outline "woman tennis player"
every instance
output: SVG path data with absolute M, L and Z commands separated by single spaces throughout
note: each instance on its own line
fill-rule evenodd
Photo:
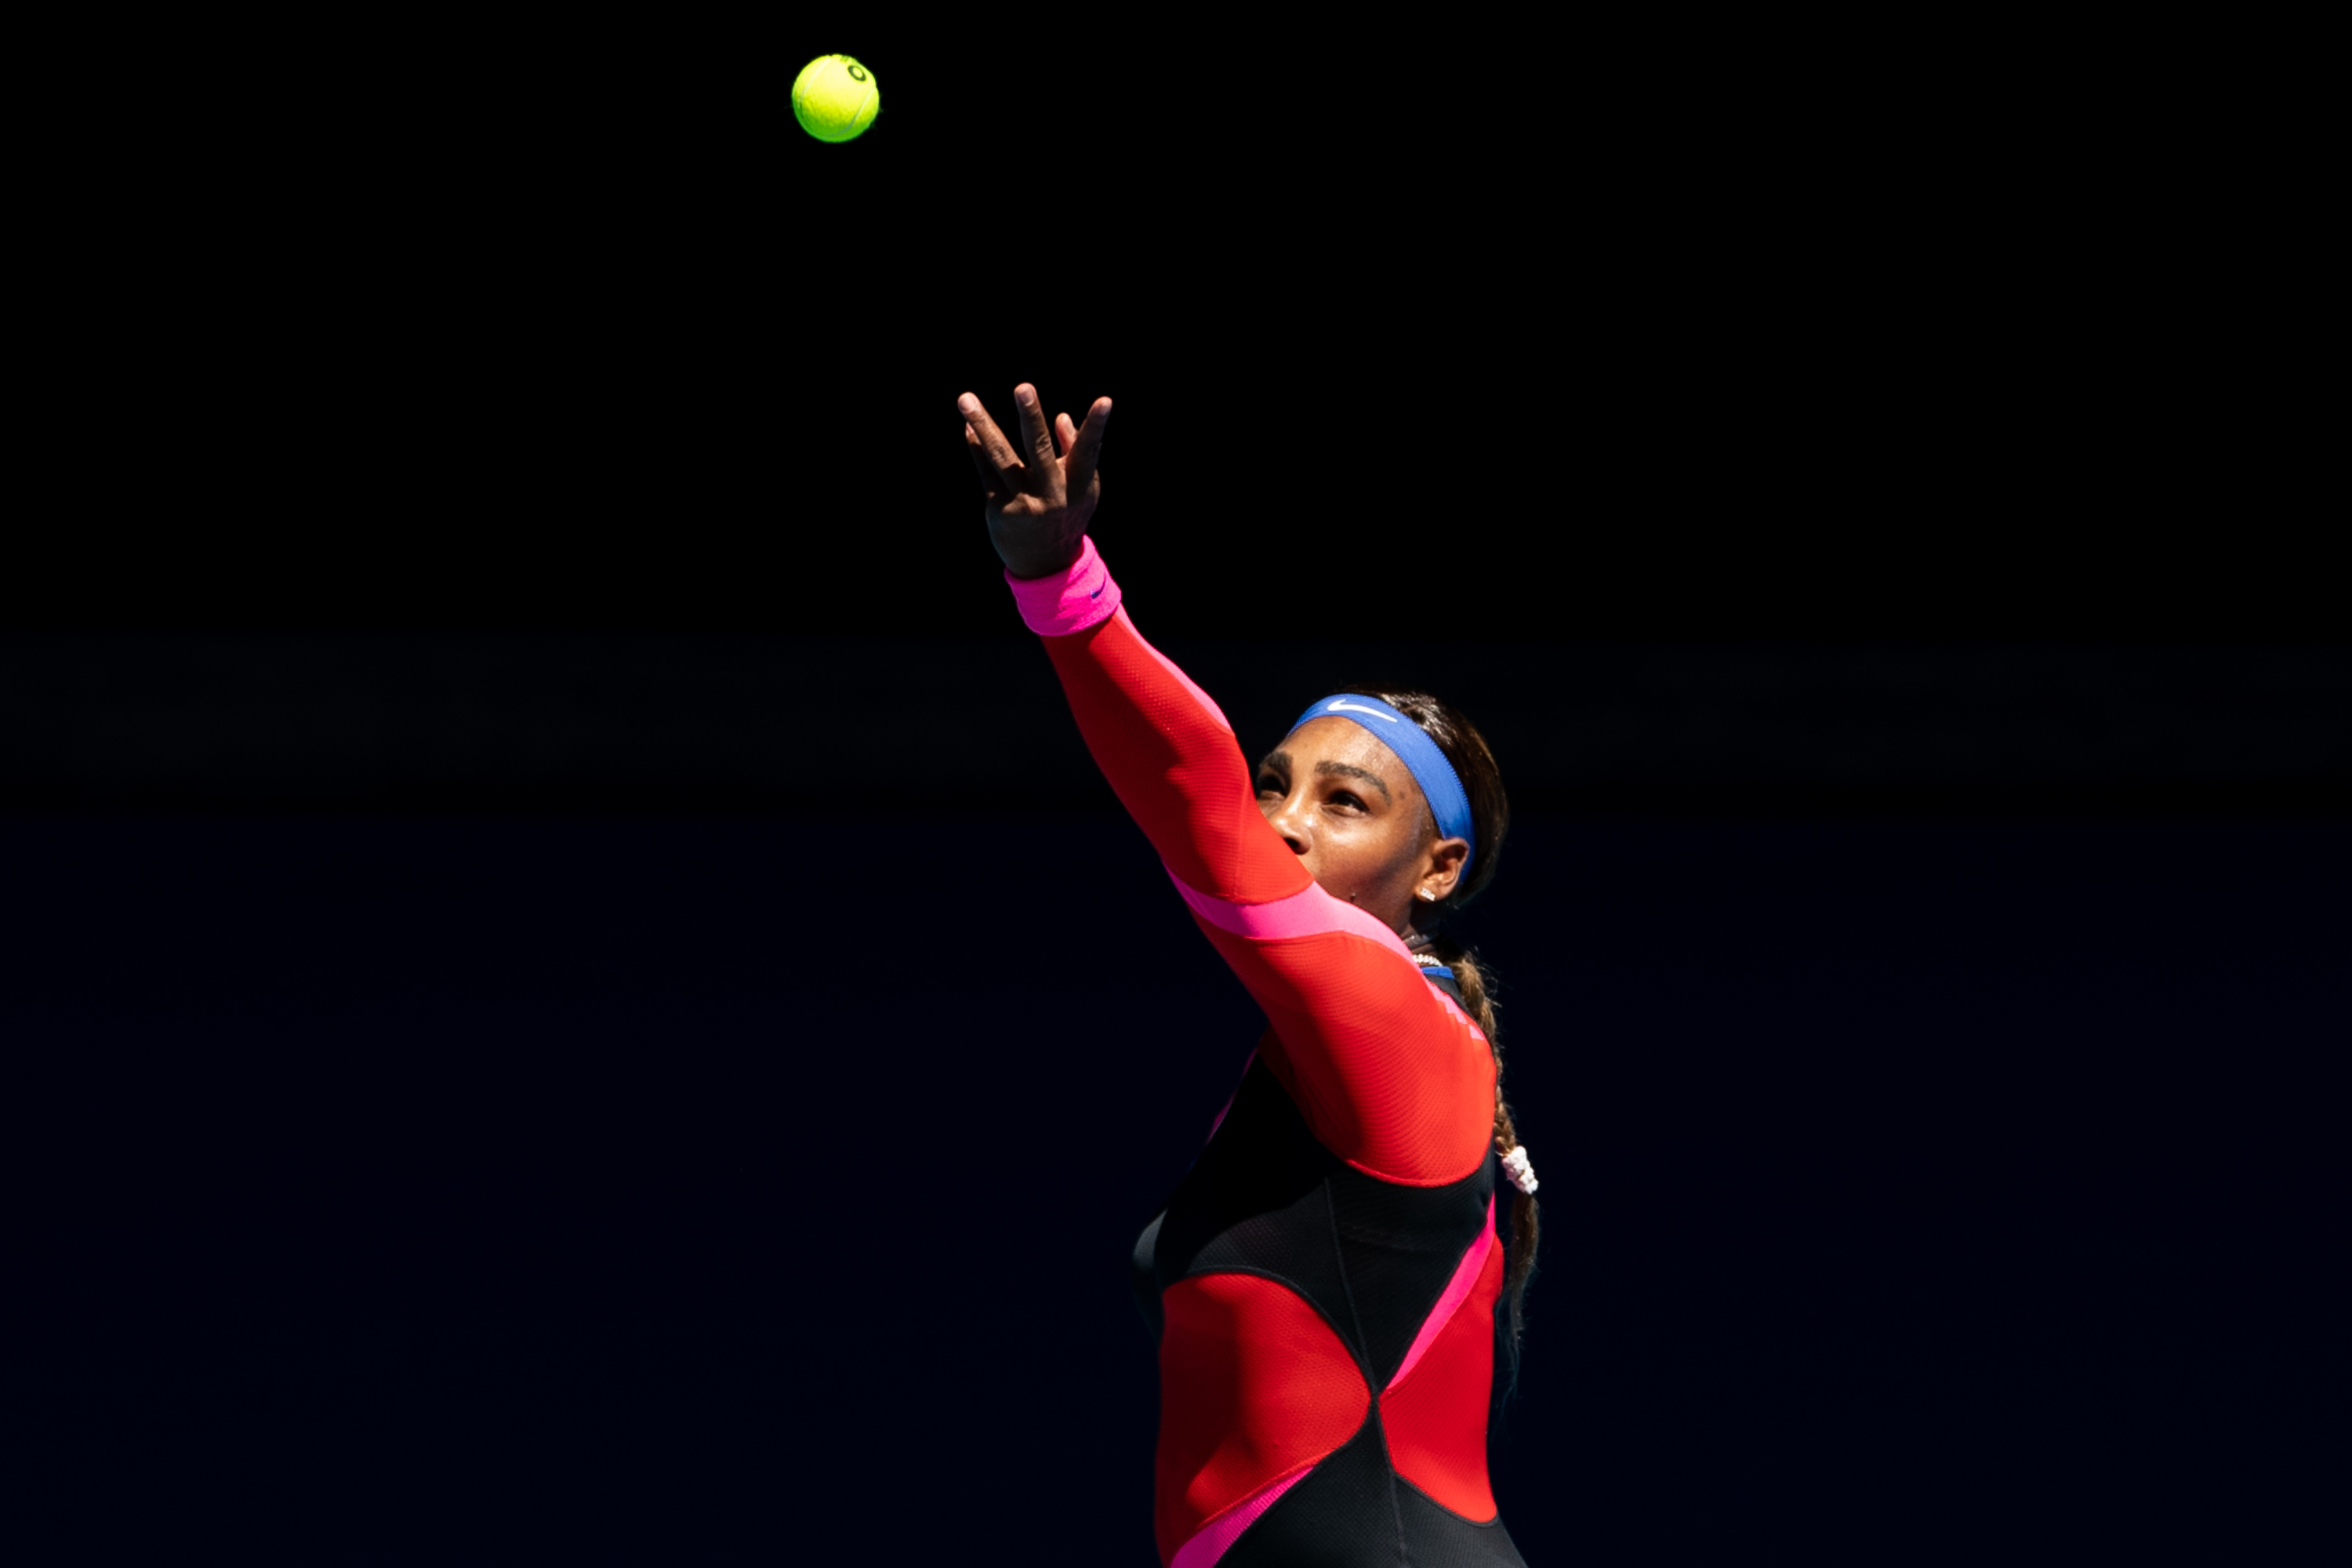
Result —
M 1161 1393 L 1153 1525 L 1169 1568 L 1356 1568 L 1408 1563 L 1451 1568 L 1524 1563 L 1499 1518 L 1485 1463 L 1499 1301 L 1507 1300 L 1510 1353 L 1537 1239 L 1536 1184 L 1505 1105 L 1484 976 L 1440 926 L 1492 878 L 1508 815 L 1486 744 L 1454 709 L 1420 692 L 1347 690 L 1321 696 L 1253 770 L 1215 703 L 1139 635 L 1086 528 L 1100 494 L 1096 468 L 1110 401 L 1049 424 L 1032 385 L 1015 388 L 1022 443 L 1009 441 L 972 395 L 959 399 L 994 543 L 1023 616 L 1043 640 L 1094 758 L 1158 853 L 1200 928 L 1266 1013 L 1268 1026 L 1206 1145 L 1136 1245 L 1137 1295 L 1158 1340 Z M 1496 1198 L 1508 1183 L 1510 1247 L 1498 1241 Z

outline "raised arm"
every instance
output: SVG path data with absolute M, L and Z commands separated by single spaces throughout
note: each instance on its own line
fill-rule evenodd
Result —
M 1324 1142 L 1349 1161 L 1392 1180 L 1433 1184 L 1459 1179 L 1486 1154 L 1495 1109 L 1492 1054 L 1473 1023 L 1425 980 L 1396 930 L 1370 912 L 1327 892 L 1260 808 L 1248 764 L 1216 704 L 1138 634 L 1084 528 L 1101 492 L 1095 469 L 1109 400 L 1097 400 L 1082 427 L 1064 416 L 1050 426 L 1031 386 L 1015 391 L 1026 452 L 1018 452 L 971 395 L 960 400 L 968 442 L 988 498 L 988 525 L 1025 619 L 1042 637 L 1092 754 L 1129 811 L 1156 847 L 1203 931 L 1267 1013 L 1275 1039 L 1267 1059 Z
M 1027 453 L 1019 456 L 974 396 L 964 395 L 965 436 L 986 492 L 988 529 L 1025 618 L 1042 635 L 1096 763 L 1182 888 L 1214 898 L 1258 904 L 1296 896 L 1314 881 L 1265 823 L 1255 804 L 1249 766 L 1225 718 L 1211 699 L 1139 635 L 1121 606 L 1121 594 L 1084 532 L 1101 492 L 1096 467 L 1111 402 L 1099 398 L 1078 427 L 1065 414 L 1050 427 L 1033 387 L 1024 384 L 1014 392 Z

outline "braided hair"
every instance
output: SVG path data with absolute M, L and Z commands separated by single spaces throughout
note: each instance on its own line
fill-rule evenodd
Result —
M 1495 760 L 1484 738 L 1464 715 L 1438 698 L 1418 691 L 1368 685 L 1340 688 L 1341 691 L 1377 698 L 1412 719 L 1443 752 L 1469 796 L 1476 847 L 1471 871 L 1444 900 L 1412 906 L 1414 944 L 1449 965 L 1466 1008 L 1495 1052 L 1497 1089 L 1493 1143 L 1498 1154 L 1507 1156 L 1518 1146 L 1518 1135 L 1501 1086 L 1503 1069 L 1491 976 L 1473 952 L 1443 931 L 1445 918 L 1475 897 L 1492 880 L 1509 819 L 1508 805 Z M 1515 1191 L 1511 1207 L 1507 1258 L 1507 1346 L 1515 1373 L 1523 1329 L 1523 1296 L 1534 1267 L 1539 1238 L 1539 1209 L 1534 1195 Z

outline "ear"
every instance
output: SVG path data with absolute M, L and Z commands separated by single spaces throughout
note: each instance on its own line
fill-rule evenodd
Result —
M 1459 837 L 1438 839 L 1430 848 L 1424 869 L 1415 887 L 1416 902 L 1440 903 L 1453 893 L 1459 883 L 1469 847 L 1467 841 Z

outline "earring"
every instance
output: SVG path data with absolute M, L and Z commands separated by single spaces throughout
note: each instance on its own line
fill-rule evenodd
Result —
M 1435 894 L 1429 889 L 1423 889 L 1418 892 L 1419 899 L 1427 902 L 1435 902 Z

